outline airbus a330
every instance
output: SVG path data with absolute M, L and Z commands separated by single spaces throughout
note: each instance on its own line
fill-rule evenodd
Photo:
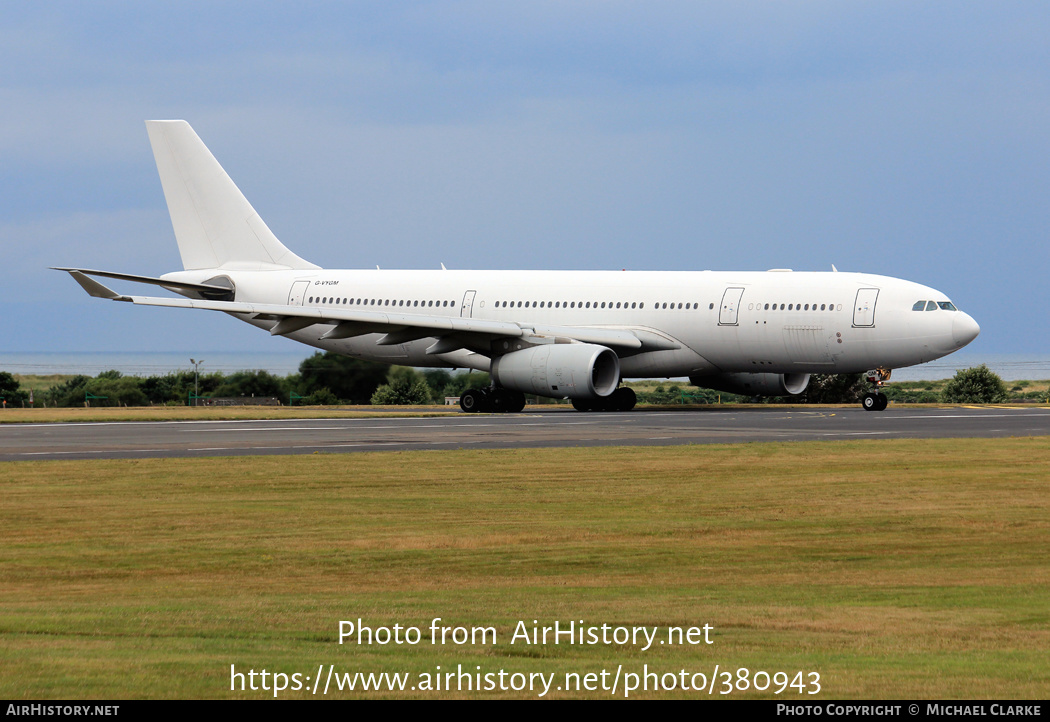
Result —
M 459 402 L 464 411 L 520 411 L 528 394 L 569 399 L 578 411 L 628 411 L 637 403 L 634 392 L 621 382 L 626 378 L 687 377 L 697 386 L 753 396 L 801 394 L 814 374 L 867 373 L 873 389 L 862 398 L 865 410 L 885 410 L 887 398 L 879 389 L 894 369 L 928 362 L 963 348 L 979 334 L 979 325 L 937 289 L 887 276 L 840 272 L 712 272 L 385 270 L 326 270 L 297 256 L 277 239 L 187 122 L 147 121 L 148 131 L 184 269 L 155 277 L 64 267 L 91 296 L 142 305 L 220 311 L 272 333 L 321 349 L 363 359 L 410 366 L 475 369 L 491 373 L 492 387 L 465 391 Z M 144 296 L 119 294 L 91 277 L 104 277 L 159 286 L 179 296 Z

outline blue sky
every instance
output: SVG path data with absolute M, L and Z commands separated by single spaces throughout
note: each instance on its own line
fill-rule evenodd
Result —
M 180 117 L 190 121 L 275 233 L 302 257 L 330 267 L 632 269 L 704 270 L 831 269 L 883 273 L 941 289 L 982 324 L 982 336 L 967 350 L 977 353 L 1050 353 L 1044 318 L 1050 269 L 1050 5 L 1044 2 L 396 2 L 67 3 L 5 2 L 0 25 L 0 242 L 3 351 L 292 350 L 293 345 L 217 314 L 138 308 L 92 300 L 51 265 L 76 265 L 155 275 L 181 267 L 142 120 Z

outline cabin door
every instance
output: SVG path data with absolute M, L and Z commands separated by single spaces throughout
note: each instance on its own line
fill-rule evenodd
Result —
M 472 308 L 476 292 L 475 290 L 470 290 L 465 293 L 462 303 L 461 310 L 461 317 L 469 318 L 472 317 Z
M 719 325 L 738 325 L 738 314 L 740 301 L 745 288 L 728 288 L 724 293 L 720 310 L 719 319 Z
M 303 281 L 296 281 L 291 288 L 288 299 L 288 305 L 293 306 L 302 306 L 304 302 L 304 298 L 311 281 L 305 280 Z
M 854 312 L 853 327 L 873 327 L 875 324 L 875 308 L 879 289 L 860 289 L 857 294 L 856 301 L 854 305 Z

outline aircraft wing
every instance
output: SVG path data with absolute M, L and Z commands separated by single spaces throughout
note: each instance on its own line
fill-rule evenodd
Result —
M 669 338 L 645 329 L 602 327 L 574 327 L 435 315 L 240 302 L 126 295 L 116 293 L 102 284 L 86 277 L 80 270 L 69 269 L 70 275 L 92 296 L 142 305 L 201 309 L 247 315 L 256 320 L 272 320 L 271 335 L 283 335 L 315 325 L 331 326 L 320 338 L 337 339 L 376 333 L 385 334 L 376 341 L 377 345 L 392 345 L 432 337 L 438 340 L 426 350 L 428 354 L 440 354 L 466 348 L 486 353 L 491 341 L 500 338 L 550 337 L 608 346 L 630 352 L 676 349 L 681 346 Z

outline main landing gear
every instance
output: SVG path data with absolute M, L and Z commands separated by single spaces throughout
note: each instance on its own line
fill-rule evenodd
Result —
M 473 413 L 477 412 L 496 413 L 517 413 L 524 409 L 526 402 L 524 393 L 498 388 L 489 388 L 485 389 L 469 389 L 463 392 L 460 398 L 460 407 L 464 412 Z
M 467 389 L 460 397 L 460 406 L 463 411 L 469 413 L 517 413 L 524 409 L 526 401 L 524 393 L 500 388 L 487 388 L 485 389 Z M 577 411 L 630 411 L 637 403 L 636 393 L 630 387 L 621 387 L 606 397 L 595 399 L 573 399 L 572 404 Z
M 888 399 L 886 395 L 879 390 L 885 382 L 889 380 L 893 370 L 881 367 L 867 372 L 867 380 L 875 386 L 875 390 L 864 395 L 862 399 L 862 406 L 867 411 L 882 411 L 886 409 L 888 404 Z
M 595 399 L 572 399 L 573 408 L 579 411 L 630 411 L 636 405 L 637 399 L 635 392 L 630 387 L 620 387 L 608 396 Z

